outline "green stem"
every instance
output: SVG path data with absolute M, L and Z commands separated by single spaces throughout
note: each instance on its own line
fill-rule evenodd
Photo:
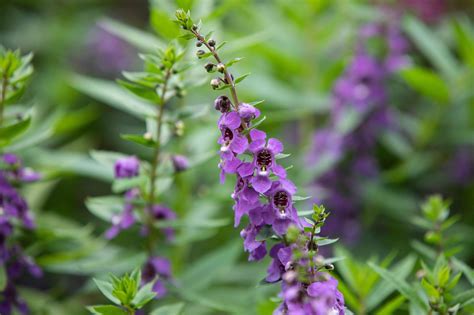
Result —
M 10 65 L 9 61 L 5 67 L 2 79 L 2 91 L 0 97 L 0 126 L 2 126 L 4 117 L 4 105 L 6 97 L 6 94 L 9 82 L 8 81 L 8 73 Z
M 230 87 L 232 98 L 234 102 L 234 108 L 235 108 L 237 112 L 239 108 L 239 102 L 237 93 L 235 83 L 230 73 L 225 66 L 223 73 L 227 82 L 230 86 Z M 199 33 L 197 31 L 191 30 L 191 31 L 196 37 L 199 41 L 203 43 L 212 54 L 215 59 L 217 62 L 225 65 L 222 61 L 215 48 L 215 47 L 209 45 L 206 39 Z
M 153 224 L 154 219 L 151 212 L 155 200 L 156 188 L 157 170 L 161 154 L 161 143 L 162 123 L 165 104 L 165 95 L 167 91 L 169 81 L 172 71 L 170 67 L 166 72 L 162 88 L 160 97 L 160 101 L 157 108 L 157 119 L 156 141 L 157 141 L 153 156 L 153 159 L 151 164 L 150 185 L 150 189 L 148 201 L 148 208 L 149 212 L 147 225 L 149 234 L 148 241 L 148 252 L 149 256 L 153 256 L 153 245 L 155 240 L 155 236 Z

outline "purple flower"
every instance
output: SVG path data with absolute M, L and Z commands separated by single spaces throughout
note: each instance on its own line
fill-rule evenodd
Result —
M 241 237 L 244 239 L 244 250 L 249 252 L 249 260 L 259 260 L 263 258 L 266 254 L 266 250 L 265 241 L 261 241 L 255 240 L 262 226 L 256 226 L 250 223 L 247 227 L 240 232 Z
M 214 101 L 214 105 L 215 109 L 219 111 L 224 114 L 230 111 L 232 107 L 232 104 L 230 100 L 227 96 L 223 95 L 221 96 L 220 96 Z
M 223 183 L 225 182 L 226 174 L 231 174 L 236 173 L 238 168 L 242 163 L 242 161 L 237 158 L 232 154 L 226 154 L 226 152 L 221 152 L 221 160 L 218 166 L 220 169 L 220 182 Z
M 171 264 L 169 260 L 163 257 L 150 257 L 145 264 L 142 271 L 142 280 L 144 284 L 155 280 L 152 290 L 157 293 L 156 297 L 160 298 L 166 295 L 167 290 L 164 284 L 166 280 L 167 282 L 171 277 Z
M 229 159 L 233 157 L 233 154 L 240 154 L 245 152 L 248 146 L 248 142 L 247 138 L 240 133 L 241 119 L 238 113 L 234 112 L 228 112 L 230 113 L 223 114 L 220 119 L 218 124 L 221 131 L 221 136 L 218 140 L 218 143 L 221 144 L 221 151 L 222 155 L 225 159 Z
M 325 281 L 321 281 L 315 282 L 308 286 L 307 291 L 308 296 L 311 297 L 311 307 L 315 310 L 315 314 L 328 314 L 332 311 L 338 311 L 334 314 L 344 315 L 344 299 L 342 294 L 337 290 L 338 281 L 331 277 Z
M 189 161 L 186 156 L 180 155 L 173 155 L 171 158 L 173 165 L 174 168 L 176 172 L 180 172 L 184 171 L 189 168 Z
M 291 223 L 301 227 L 298 216 L 297 211 L 292 202 L 292 197 L 296 191 L 296 188 L 292 182 L 283 178 L 278 181 L 273 182 L 272 187 L 267 194 L 268 194 L 271 206 L 275 219 L 273 223 L 273 229 L 277 235 L 282 235 L 286 232 L 288 228 Z
M 114 169 L 115 169 L 115 177 L 118 178 L 129 178 L 133 177 L 138 176 L 139 172 L 139 161 L 135 156 L 131 156 L 129 157 L 125 157 L 120 159 L 116 161 Z
M 158 221 L 162 221 L 175 220 L 176 218 L 176 213 L 174 212 L 170 209 L 164 206 L 160 205 L 155 205 L 151 208 L 151 212 L 154 218 Z M 174 238 L 174 229 L 171 227 L 164 227 L 163 230 L 167 240 L 171 242 Z
M 269 177 L 270 173 L 271 172 L 281 178 L 286 178 L 286 170 L 275 162 L 275 156 L 278 154 L 283 152 L 283 146 L 281 142 L 274 138 L 270 138 L 267 144 L 265 133 L 256 129 L 252 129 L 250 132 L 250 136 L 252 141 L 249 146 L 249 151 L 253 153 L 254 158 L 252 163 L 244 163 L 238 168 L 239 175 L 243 177 L 252 176 L 256 170 L 256 175 L 251 178 L 250 182 L 256 191 L 263 194 L 270 189 L 272 183 Z
M 272 259 L 272 261 L 267 271 L 266 282 L 276 282 L 280 280 L 283 274 L 290 266 L 292 254 L 290 247 L 285 247 L 282 243 L 278 243 L 272 247 L 269 254 Z
M 249 178 L 243 178 L 237 175 L 237 180 L 235 188 L 233 193 L 231 196 L 235 201 L 235 205 L 233 206 L 235 217 L 234 226 L 237 227 L 240 223 L 241 217 L 246 214 L 248 215 L 250 210 L 254 209 L 260 205 L 259 199 L 259 195 L 254 189 L 249 186 Z
M 105 232 L 105 236 L 107 239 L 111 239 L 117 236 L 120 231 L 130 228 L 135 222 L 134 209 L 134 205 L 133 203 L 140 193 L 138 189 L 134 188 L 126 192 L 125 197 L 125 203 L 124 210 L 119 214 L 114 215 L 112 218 L 112 226 Z
M 5 153 L 2 157 L 3 161 L 7 164 L 11 166 L 17 165 L 21 165 L 21 161 L 15 154 L 9 153 Z
M 240 103 L 238 112 L 242 120 L 246 122 L 247 123 L 254 119 L 259 117 L 260 115 L 260 111 L 255 107 L 249 104 L 245 103 Z

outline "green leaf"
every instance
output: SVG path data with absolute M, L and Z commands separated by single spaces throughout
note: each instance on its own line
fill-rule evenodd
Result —
M 93 78 L 75 74 L 77 75 L 71 75 L 69 82 L 72 87 L 85 94 L 117 109 L 124 111 L 141 119 L 144 119 L 148 116 L 154 116 L 156 112 L 154 104 L 144 101 L 132 95 L 118 86 L 116 83 L 110 81 Z
M 444 104 L 449 102 L 450 97 L 449 92 L 449 88 L 445 82 L 434 72 L 428 69 L 419 67 L 414 67 L 402 70 L 400 73 L 401 76 L 410 87 L 421 94 L 437 102 Z
M 441 40 L 434 35 L 427 27 L 418 20 L 414 18 L 406 18 L 404 21 L 403 26 L 415 45 L 419 48 L 438 70 L 440 70 L 446 78 L 452 82 L 458 73 L 458 65 L 453 57 L 450 53 L 446 45 L 443 44 Z
M 451 304 L 458 304 L 458 303 L 462 304 L 472 299 L 474 299 L 474 289 L 469 289 L 471 290 L 466 290 L 454 296 L 453 300 L 452 300 Z
M 119 307 L 112 305 L 99 305 L 95 306 L 88 306 L 87 308 L 92 314 L 101 315 L 124 315 L 128 314 L 127 312 Z
M 241 82 L 247 77 L 251 74 L 250 73 L 246 73 L 248 74 L 245 74 L 241 76 L 240 76 L 234 80 L 234 83 L 237 84 Z
M 429 298 L 437 299 L 441 296 L 440 295 L 436 288 L 424 278 L 422 278 L 421 283 L 422 286 L 427 294 Z
M 127 134 L 122 134 L 121 137 L 122 138 L 128 141 L 129 141 L 148 147 L 154 147 L 158 144 L 152 139 L 148 139 L 143 136 L 145 135 Z
M 177 304 L 173 304 L 162 306 L 152 311 L 150 315 L 178 315 L 182 314 L 182 311 L 184 307 L 184 303 L 175 303 Z
M 472 285 L 474 285 L 474 270 L 472 269 L 466 264 L 462 261 L 454 257 L 451 259 L 455 268 L 463 273 L 470 283 Z
M 85 204 L 88 209 L 91 213 L 104 220 L 110 222 L 115 214 L 121 213 L 123 210 L 123 198 L 116 196 L 102 196 L 100 197 L 90 197 L 86 200 Z
M 386 298 L 395 290 L 395 286 L 389 283 L 384 278 L 382 281 L 378 282 L 376 286 L 372 289 L 370 294 L 366 300 L 367 310 L 370 311 L 374 309 Z M 399 262 L 390 269 L 398 278 L 403 279 L 410 275 L 416 262 L 416 257 L 411 255 L 405 258 Z
M 109 18 L 105 18 L 98 22 L 101 27 L 131 44 L 138 48 L 139 50 L 150 51 L 155 51 L 157 48 L 164 49 L 166 48 L 166 44 L 158 39 L 157 37 L 150 33 L 148 33 L 120 22 Z
M 374 313 L 377 315 L 392 315 L 396 310 L 400 309 L 400 306 L 404 303 L 406 299 L 402 296 L 398 296 L 384 304 L 384 305 Z
M 398 277 L 398 275 L 391 271 L 385 269 L 369 261 L 369 266 L 383 278 L 396 288 L 404 297 L 411 301 L 415 304 L 420 308 L 426 311 L 428 310 L 428 306 L 418 294 L 418 292 L 413 288 L 404 280 Z
M 243 60 L 245 58 L 235 58 L 226 63 L 226 67 L 231 67 L 232 65 L 237 63 Z
M 7 284 L 7 276 L 4 263 L 3 265 L 2 263 L 0 266 L 0 291 L 3 291 L 5 288 Z
M 115 297 L 112 292 L 113 292 L 113 287 L 111 283 L 93 278 L 93 280 L 96 285 L 105 297 L 114 303 L 118 305 L 120 305 L 120 300 Z
M 157 104 L 160 102 L 160 96 L 156 93 L 155 89 L 154 89 L 137 84 L 118 79 L 117 83 L 131 93 L 136 96 L 152 103 Z
M 154 284 L 154 280 L 141 287 L 133 299 L 132 302 L 138 309 L 140 309 L 149 302 L 156 296 L 156 292 L 153 292 L 152 289 Z
M 0 146 L 3 146 L 7 144 L 14 138 L 20 135 L 27 130 L 31 122 L 31 117 L 27 117 L 27 118 L 16 122 L 12 124 L 0 127 Z

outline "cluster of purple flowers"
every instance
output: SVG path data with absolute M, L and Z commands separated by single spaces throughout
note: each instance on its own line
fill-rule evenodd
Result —
M 137 221 L 135 212 L 139 200 L 141 196 L 141 192 L 138 187 L 134 187 L 125 192 L 124 197 L 124 208 L 122 212 L 112 217 L 112 225 L 105 233 L 106 238 L 111 239 L 115 237 L 120 231 L 130 228 Z M 143 283 L 147 283 L 155 280 L 153 289 L 157 294 L 158 299 L 166 294 L 166 288 L 163 282 L 171 279 L 171 265 L 168 259 L 162 257 L 150 255 L 143 268 L 142 279 Z M 124 179 L 139 176 L 140 166 L 140 160 L 134 156 L 130 156 L 117 160 L 114 167 L 116 179 Z M 142 211 L 146 212 L 146 217 L 150 218 L 156 222 L 176 219 L 176 214 L 169 208 L 159 204 L 152 204 L 154 205 L 144 207 Z M 172 241 L 174 237 L 174 229 L 170 227 L 165 227 L 162 231 L 167 241 Z M 180 157 L 177 162 L 180 167 L 180 171 L 187 167 L 183 163 L 188 161 L 184 157 Z M 150 226 L 143 224 L 141 231 L 142 235 L 149 235 Z
M 282 241 L 272 246 L 269 253 L 272 258 L 272 262 L 268 269 L 267 282 L 276 282 L 284 279 L 282 295 L 283 303 L 274 314 L 327 314 L 332 310 L 338 310 L 337 314 L 343 314 L 343 308 L 344 304 L 342 296 L 337 289 L 337 281 L 330 277 L 312 277 L 309 281 L 304 283 L 295 278 L 289 282 L 290 276 L 295 268 L 294 263 L 301 263 L 294 260 L 291 246 L 284 242 L 283 237 L 291 226 L 303 233 L 303 227 L 309 225 L 299 217 L 293 202 L 293 198 L 296 192 L 296 186 L 288 179 L 285 168 L 277 163 L 278 156 L 283 153 L 283 145 L 278 139 L 272 138 L 267 139 L 265 132 L 251 127 L 252 120 L 259 117 L 260 113 L 258 109 L 248 104 L 242 103 L 235 109 L 227 96 L 220 96 L 215 101 L 215 108 L 222 113 L 218 123 L 221 134 L 217 142 L 221 145 L 220 153 L 221 159 L 219 166 L 221 170 L 221 180 L 224 181 L 227 174 L 236 174 L 236 183 L 234 191 L 231 196 L 234 200 L 235 226 L 238 226 L 243 216 L 248 216 L 249 224 L 239 233 L 244 240 L 244 248 L 249 254 L 249 260 L 261 260 L 267 255 L 267 241 L 259 237 L 260 231 L 271 229 L 276 235 L 281 237 Z
M 335 209 L 325 226 L 325 232 L 338 231 L 344 231 L 342 238 L 348 242 L 355 240 L 359 233 L 358 214 L 360 207 L 360 186 L 357 182 L 364 179 L 375 177 L 378 173 L 378 165 L 374 157 L 374 152 L 377 141 L 382 131 L 391 128 L 396 128 L 387 100 L 386 81 L 390 73 L 406 66 L 409 62 L 407 55 L 408 43 L 401 32 L 398 22 L 391 21 L 386 24 L 372 24 L 364 26 L 360 31 L 358 45 L 355 55 L 343 74 L 336 82 L 333 89 L 333 102 L 329 126 L 316 132 L 314 136 L 312 148 L 308 155 L 308 162 L 312 164 L 322 163 L 323 159 L 331 161 L 331 167 L 315 180 L 312 187 L 317 191 L 316 195 L 323 196 L 320 200 L 331 209 Z M 359 125 L 348 133 L 344 134 L 338 128 L 345 117 L 351 111 L 357 113 L 361 118 Z M 384 56 L 378 57 L 370 53 L 370 44 L 376 41 L 382 44 L 386 47 Z
M 0 314 L 10 315 L 16 307 L 21 314 L 28 314 L 28 307 L 19 296 L 15 286 L 15 281 L 26 272 L 35 277 L 40 277 L 42 273 L 41 269 L 35 264 L 31 258 L 24 253 L 20 245 L 12 241 L 16 228 L 22 227 L 31 230 L 35 228 L 33 217 L 26 201 L 20 194 L 16 187 L 22 184 L 36 181 L 40 178 L 39 174 L 27 168 L 23 167 L 22 162 L 16 155 L 8 153 L 0 156 L 0 263 L 5 270 L 7 279 L 5 288 L 0 293 Z

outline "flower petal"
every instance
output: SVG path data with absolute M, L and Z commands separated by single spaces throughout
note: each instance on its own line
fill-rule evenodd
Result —
M 252 141 L 261 140 L 267 139 L 266 138 L 266 133 L 262 131 L 256 129 L 252 129 L 249 133 Z
M 231 129 L 237 129 L 241 124 L 241 120 L 239 114 L 236 112 L 230 112 L 226 114 L 225 115 L 221 123 L 221 124 L 226 126 Z
M 255 190 L 256 191 L 263 194 L 269 190 L 271 186 L 272 183 L 270 179 L 266 176 L 255 176 L 257 177 L 253 177 L 250 182 Z
M 242 154 L 243 153 L 247 150 L 248 146 L 248 142 L 247 138 L 241 135 L 239 135 L 236 133 L 234 134 L 234 138 L 232 141 L 230 145 L 231 150 L 236 153 L 238 154 Z
M 270 149 L 274 154 L 278 154 L 282 152 L 283 152 L 283 144 L 279 140 L 274 138 L 270 138 L 268 141 L 268 149 Z

